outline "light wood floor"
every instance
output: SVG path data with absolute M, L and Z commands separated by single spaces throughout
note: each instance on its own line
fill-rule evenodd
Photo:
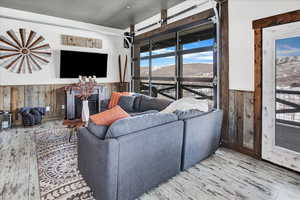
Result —
M 144 195 L 139 199 L 146 200 L 212 200 L 216 199 L 241 200 L 251 199 L 256 200 L 300 200 L 300 175 L 265 162 L 256 160 L 252 158 L 230 150 L 222 148 L 213 156 L 190 169 L 182 173 Z M 32 128 L 20 128 L 0 132 L 0 200 L 39 200 L 39 189 L 37 165 L 34 137 L 34 130 L 47 129 L 61 124 L 61 120 L 54 122 L 48 122 L 40 126 Z

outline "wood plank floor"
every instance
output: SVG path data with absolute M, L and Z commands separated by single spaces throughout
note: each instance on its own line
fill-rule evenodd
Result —
M 256 160 L 252 158 L 227 149 L 221 148 L 215 155 L 175 177 L 139 198 L 143 200 L 212 200 L 216 199 L 237 200 L 300 200 L 300 175 L 290 171 L 262 161 Z M 43 123 L 43 125 L 32 128 L 19 128 L 0 132 L 0 200 L 40 200 L 37 164 L 34 136 L 34 130 L 48 129 L 54 126 L 59 126 L 61 121 Z

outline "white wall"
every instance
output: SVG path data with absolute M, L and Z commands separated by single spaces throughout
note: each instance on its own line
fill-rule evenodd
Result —
M 208 1 L 206 0 L 187 0 L 179 4 L 168 9 L 168 16 L 171 16 L 194 5 L 200 5 L 195 9 L 191 10 L 168 21 L 168 23 L 172 23 L 173 22 L 184 18 L 201 12 L 211 8 L 214 3 L 204 3 Z M 135 30 L 137 30 L 150 24 L 158 22 L 161 18 L 161 14 L 159 13 L 152 17 L 145 20 L 135 25 Z M 137 32 L 137 34 L 141 34 L 160 27 L 160 24 L 157 24 L 157 25 L 139 32 Z M 127 31 L 130 29 L 126 29 Z
M 229 0 L 229 6 L 228 10 L 229 14 L 229 88 L 235 90 L 239 90 L 254 91 L 254 32 L 252 28 L 252 22 L 253 20 L 300 9 L 300 0 Z M 189 7 L 205 2 L 205 0 L 188 0 L 169 9 L 168 10 L 168 16 L 179 12 Z M 170 23 L 174 21 L 206 10 L 212 7 L 212 3 L 206 3 L 191 11 L 177 17 L 167 23 Z M 136 25 L 136 30 L 152 23 L 157 22 L 160 18 L 160 12 L 158 14 Z M 137 33 L 139 34 L 160 27 L 157 24 L 156 26 Z
M 73 83 L 77 81 L 77 79 L 59 79 L 60 61 L 60 55 L 59 50 L 69 50 L 91 52 L 108 53 L 108 74 L 107 78 L 99 78 L 98 82 L 118 82 L 118 55 L 121 54 L 124 62 L 126 53 L 129 55 L 129 51 L 123 48 L 123 37 L 122 39 L 123 30 L 116 29 L 94 25 L 76 21 L 53 17 L 5 8 L 0 7 L 0 35 L 4 34 L 6 31 L 11 29 L 16 30 L 23 28 L 33 30 L 44 37 L 50 45 L 52 53 L 53 53 L 52 58 L 49 64 L 43 67 L 41 71 L 30 74 L 18 74 L 10 72 L 0 66 L 0 85 L 15 85 L 38 84 L 56 84 Z M 103 48 L 99 49 L 65 46 L 61 45 L 61 35 L 63 34 L 101 39 L 102 40 Z
M 236 90 L 245 90 L 254 91 L 254 32 L 252 28 L 252 21 L 258 19 L 291 11 L 300 9 L 300 0 L 229 0 L 229 67 L 229 88 Z

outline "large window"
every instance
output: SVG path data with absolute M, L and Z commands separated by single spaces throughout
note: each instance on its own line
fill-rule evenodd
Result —
M 212 108 L 216 105 L 214 100 L 217 85 L 214 83 L 216 72 L 216 64 L 214 48 L 215 42 L 215 25 L 212 23 L 207 23 L 204 25 L 195 25 L 176 30 L 140 40 L 135 42 L 135 52 L 134 63 L 134 79 L 135 91 L 144 93 L 149 95 L 174 99 L 178 99 L 184 97 L 193 97 L 199 99 L 207 100 L 208 105 Z

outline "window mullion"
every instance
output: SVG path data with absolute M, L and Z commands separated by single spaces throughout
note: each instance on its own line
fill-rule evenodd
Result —
M 152 40 L 149 40 L 149 50 L 150 48 L 149 55 L 149 96 L 152 96 L 152 83 L 151 85 L 152 81 Z

